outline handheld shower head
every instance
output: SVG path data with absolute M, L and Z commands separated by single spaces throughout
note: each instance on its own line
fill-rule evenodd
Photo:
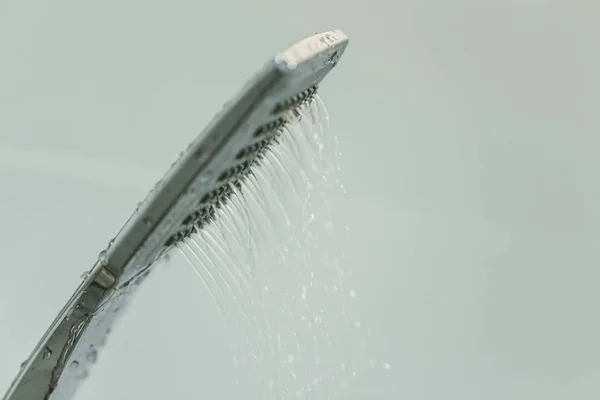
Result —
M 106 249 L 55 319 L 22 367 L 3 400 L 45 400 L 51 398 L 65 400 L 72 399 L 93 356 L 103 342 L 115 319 L 115 311 L 148 273 L 152 265 L 174 246 L 192 233 L 196 226 L 208 223 L 215 215 L 214 208 L 230 196 L 234 187 L 243 185 L 244 175 L 257 166 L 256 160 L 270 145 L 276 145 L 275 138 L 292 118 L 297 107 L 314 95 L 321 81 L 337 63 L 349 43 L 343 32 L 334 30 L 306 38 L 287 48 L 269 61 L 219 113 L 187 148 L 150 192 Z

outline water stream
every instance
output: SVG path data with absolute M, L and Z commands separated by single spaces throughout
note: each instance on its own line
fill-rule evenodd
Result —
M 226 204 L 218 209 L 214 221 L 198 230 L 196 234 L 178 247 L 201 283 L 202 290 L 207 290 L 230 327 L 240 334 L 236 345 L 234 367 L 248 369 L 254 377 L 252 382 L 261 397 L 267 399 L 350 399 L 353 388 L 361 383 L 366 371 L 375 366 L 369 351 L 370 330 L 361 321 L 353 274 L 344 256 L 348 226 L 344 208 L 345 193 L 338 140 L 329 130 L 329 117 L 322 99 L 315 96 L 301 108 L 260 162 Z

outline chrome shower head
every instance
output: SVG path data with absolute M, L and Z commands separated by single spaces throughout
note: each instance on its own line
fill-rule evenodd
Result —
M 196 226 L 209 222 L 215 215 L 214 210 L 232 194 L 232 187 L 243 185 L 244 176 L 257 166 L 257 160 L 268 146 L 276 145 L 276 137 L 293 117 L 297 108 L 314 95 L 320 82 L 337 63 L 349 43 L 343 32 L 336 30 L 307 37 L 278 54 L 261 69 L 232 101 L 228 102 L 207 127 L 187 148 L 150 192 L 106 249 L 51 325 L 26 361 L 3 400 L 43 400 L 50 399 L 67 400 L 73 397 L 93 355 L 102 344 L 115 319 L 115 311 L 149 271 L 152 265 L 174 246 L 191 234 Z

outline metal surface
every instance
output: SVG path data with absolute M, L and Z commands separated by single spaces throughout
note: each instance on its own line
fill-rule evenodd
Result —
M 319 83 L 336 64 L 347 46 L 347 38 L 340 30 L 313 35 L 289 47 L 265 65 L 232 101 L 228 103 L 199 136 L 185 150 L 139 206 L 93 267 L 58 315 L 26 361 L 5 396 L 3 400 L 67 400 L 73 398 L 79 385 L 93 362 L 127 296 L 131 294 L 150 270 L 151 266 L 176 243 L 190 233 L 194 224 L 210 220 L 216 206 L 227 199 L 233 185 L 239 185 L 244 173 L 253 167 L 257 157 L 287 122 L 288 114 L 314 93 Z

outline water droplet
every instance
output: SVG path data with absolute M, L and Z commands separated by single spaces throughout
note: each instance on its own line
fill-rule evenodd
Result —
M 389 370 L 391 369 L 391 364 L 387 363 L 384 363 L 383 366 L 384 369 Z
M 352 298 L 356 298 L 357 295 L 355 291 L 354 290 L 350 290 L 349 292 L 349 296 Z
M 103 260 L 106 255 L 107 251 L 105 250 L 103 250 L 99 253 L 98 258 L 101 260 Z
M 149 217 L 145 217 L 143 220 L 143 223 L 148 227 L 152 226 L 153 224 L 153 219 Z
M 361 326 L 361 322 L 360 321 L 356 321 L 355 323 L 355 327 L 358 328 L 362 327 Z
M 210 182 L 212 173 L 213 173 L 212 170 L 206 170 L 203 174 L 198 177 L 198 183 L 201 185 L 205 185 Z
M 52 350 L 48 347 L 46 345 L 42 351 L 42 359 L 45 359 L 43 360 L 50 358 L 52 355 Z
M 88 371 L 84 368 L 79 368 L 75 373 L 76 378 L 82 380 L 88 377 Z
M 290 363 L 294 362 L 295 358 L 295 356 L 291 354 L 289 354 L 287 358 L 288 363 Z
M 77 370 L 75 369 L 79 368 L 79 362 L 76 360 L 75 360 L 71 362 L 70 367 L 73 370 Z
M 97 360 L 98 353 L 96 349 L 92 347 L 87 355 L 87 360 L 92 363 L 95 363 Z
M 84 271 L 80 276 L 81 280 L 84 280 L 88 278 L 90 274 L 90 271 Z

